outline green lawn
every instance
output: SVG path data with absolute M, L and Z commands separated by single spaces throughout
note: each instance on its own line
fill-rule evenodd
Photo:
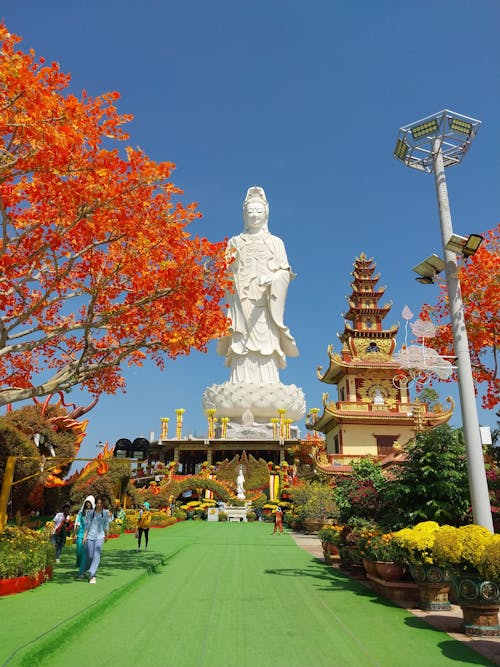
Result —
M 430 667 L 493 664 L 463 644 L 425 624 L 410 613 L 379 598 L 361 584 L 314 558 L 296 545 L 289 535 L 272 535 L 272 525 L 260 523 L 216 523 L 191 521 L 151 532 L 150 551 L 136 553 L 132 534 L 107 542 L 95 586 L 73 579 L 73 547 L 67 549 L 52 581 L 32 591 L 0 599 L 1 621 L 0 665 L 95 667 L 105 666 L 140 667 L 152 665 L 180 667 L 302 667 L 421 666 Z

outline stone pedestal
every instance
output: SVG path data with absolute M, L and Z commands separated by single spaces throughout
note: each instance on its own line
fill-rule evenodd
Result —
M 279 408 L 285 410 L 285 418 L 290 419 L 295 423 L 305 416 L 306 406 L 303 390 L 295 385 L 285 385 L 281 382 L 269 384 L 241 383 L 227 382 L 219 385 L 213 385 L 206 389 L 202 397 L 202 405 L 205 412 L 209 409 L 215 409 L 215 417 L 220 420 L 223 416 L 230 419 L 227 428 L 227 438 L 231 439 L 276 440 L 282 439 L 278 425 L 274 427 L 270 420 L 277 417 Z M 291 438 L 299 437 L 297 427 L 290 426 Z

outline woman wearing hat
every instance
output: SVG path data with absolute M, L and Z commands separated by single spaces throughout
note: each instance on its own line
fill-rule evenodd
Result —
M 137 531 L 138 547 L 137 551 L 140 551 L 141 545 L 142 534 L 144 534 L 145 540 L 145 548 L 147 549 L 148 545 L 149 535 L 149 530 L 151 522 L 152 516 L 150 510 L 150 504 L 146 500 L 143 505 L 139 513 L 139 517 L 137 527 Z

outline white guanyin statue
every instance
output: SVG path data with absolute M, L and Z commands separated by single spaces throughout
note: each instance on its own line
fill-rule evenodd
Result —
M 245 478 L 243 472 L 242 466 L 240 464 L 238 474 L 236 480 L 236 486 L 237 498 L 242 500 L 246 499 L 244 486 Z
M 231 421 L 228 429 L 234 431 L 235 424 L 245 427 L 249 435 L 266 437 L 266 428 L 252 429 L 248 426 L 249 417 L 254 426 L 269 424 L 269 418 L 276 417 L 279 407 L 287 410 L 286 416 L 296 421 L 305 415 L 305 403 L 302 390 L 294 385 L 285 385 L 280 382 L 279 370 L 286 367 L 286 356 L 295 357 L 299 354 L 295 341 L 284 321 L 285 302 L 289 283 L 295 277 L 289 265 L 283 241 L 268 231 L 269 206 L 263 189 L 257 186 L 249 188 L 243 204 L 244 231 L 229 240 L 227 251 L 235 292 L 228 294 L 229 316 L 231 323 L 230 334 L 219 341 L 216 351 L 224 356 L 231 371 L 229 382 L 222 385 L 214 385 L 206 390 L 203 397 L 204 409 L 215 408 L 217 417 L 228 416 Z

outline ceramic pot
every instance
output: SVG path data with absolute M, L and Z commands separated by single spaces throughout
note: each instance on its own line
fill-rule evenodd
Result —
M 377 571 L 376 562 L 365 558 L 362 559 L 363 566 L 365 569 L 366 573 L 373 576 L 377 576 Z
M 376 561 L 376 568 L 378 576 L 383 579 L 387 581 L 399 581 L 403 579 L 405 572 L 405 567 L 399 563 L 394 562 Z
M 483 580 L 478 573 L 471 573 L 457 573 L 452 576 L 452 582 L 458 603 L 462 609 L 464 630 L 467 635 L 489 637 L 500 637 L 500 623 L 499 619 L 500 601 L 500 582 Z
M 410 565 L 410 572 L 419 589 L 420 599 L 420 607 L 426 611 L 447 611 L 451 609 L 451 605 L 448 596 L 450 588 L 450 582 L 451 572 L 446 568 L 442 568 L 432 564 L 427 565 L 420 564 L 416 565 Z

